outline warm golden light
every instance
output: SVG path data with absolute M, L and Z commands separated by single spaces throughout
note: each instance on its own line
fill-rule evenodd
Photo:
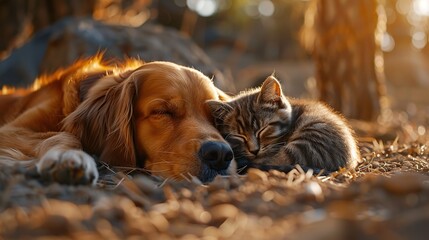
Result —
M 3 86 L 0 93 L 1 93 L 0 95 L 4 95 L 9 94 L 13 92 L 14 92 L 15 89 L 10 87 L 4 86 Z
M 394 39 L 389 33 L 385 32 L 384 31 L 381 42 L 381 47 L 382 51 L 387 52 L 388 52 L 392 51 L 395 47 L 395 41 Z
M 426 33 L 424 32 L 419 31 L 412 34 L 412 43 L 415 48 L 419 49 L 423 49 L 426 45 L 428 40 L 427 37 Z
M 214 14 L 218 11 L 219 5 L 218 0 L 187 0 L 186 2 L 188 7 L 192 10 L 196 12 L 201 16 L 206 17 L 212 16 Z
M 268 0 L 264 0 L 260 2 L 258 6 L 258 10 L 261 15 L 264 16 L 268 17 L 273 15 L 275 10 L 275 7 L 272 1 Z
M 51 82 L 61 78 L 63 74 L 67 74 L 63 70 L 59 70 L 50 76 L 42 76 L 36 79 L 29 87 L 23 88 L 17 88 L 10 86 L 2 86 L 0 89 L 0 95 L 13 94 L 19 94 L 24 93 L 30 91 L 35 91 L 39 89 L 43 86 L 48 84 Z M 104 54 L 100 53 L 92 57 L 92 59 L 88 61 L 78 69 L 75 73 L 78 74 L 84 74 L 90 72 L 98 71 L 102 71 L 106 69 L 102 62 L 103 55 Z M 119 74 L 131 70 L 135 69 L 141 66 L 143 63 L 142 61 L 134 59 L 127 59 L 124 65 L 117 68 L 113 70 L 113 74 Z
M 429 16 L 429 1 L 427 0 L 414 0 L 413 4 L 413 8 L 414 12 L 418 15 L 425 16 Z

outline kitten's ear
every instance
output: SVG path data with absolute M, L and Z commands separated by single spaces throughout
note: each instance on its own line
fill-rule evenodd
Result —
M 270 76 L 266 78 L 266 79 L 263 83 L 259 94 L 257 100 L 260 103 L 278 103 L 282 102 L 282 98 L 283 96 L 281 86 L 278 80 L 273 76 Z
M 223 118 L 224 115 L 232 111 L 233 109 L 227 102 L 223 102 L 215 100 L 208 100 L 204 103 L 208 106 L 213 117 L 218 118 Z

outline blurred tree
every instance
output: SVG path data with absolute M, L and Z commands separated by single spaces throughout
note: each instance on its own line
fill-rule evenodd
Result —
M 306 14 L 303 32 L 303 40 L 306 47 L 312 51 L 316 66 L 316 82 L 320 100 L 324 101 L 348 117 L 363 120 L 375 120 L 387 106 L 385 95 L 383 59 L 379 44 L 381 35 L 384 31 L 386 19 L 381 7 L 377 0 L 362 0 L 358 1 L 336 0 L 313 0 Z
M 110 23 L 128 26 L 138 27 L 148 20 L 150 16 L 150 6 L 153 0 L 0 0 L 0 37 L 0 59 L 7 55 L 7 51 L 19 47 L 31 37 L 35 33 L 42 29 L 51 25 L 65 17 L 92 17 L 97 20 Z
M 52 24 L 63 17 L 70 16 L 91 16 L 95 5 L 95 0 L 0 0 L 0 37 L 0 52 L 9 49 L 22 45 L 33 33 Z

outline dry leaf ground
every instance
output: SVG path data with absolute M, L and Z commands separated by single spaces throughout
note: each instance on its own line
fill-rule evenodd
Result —
M 265 172 L 252 168 L 246 176 L 218 177 L 206 186 L 191 176 L 186 180 L 178 182 L 148 176 L 138 169 L 111 169 L 104 165 L 100 166 L 102 177 L 96 187 L 82 186 L 67 186 L 43 183 L 29 170 L 17 168 L 3 168 L 0 172 L 0 239 L 130 239 L 339 239 L 427 239 L 429 232 L 429 149 L 426 140 L 421 133 L 419 138 L 412 141 L 410 136 L 400 135 L 408 141 L 401 143 L 400 139 L 389 143 L 378 140 L 361 139 L 360 144 L 363 160 L 355 170 L 342 170 L 327 176 L 315 176 L 311 173 L 297 169 L 287 174 L 275 171 Z M 401 124 L 402 128 L 418 129 L 418 126 Z

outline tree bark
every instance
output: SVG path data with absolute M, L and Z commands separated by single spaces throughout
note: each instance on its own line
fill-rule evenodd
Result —
M 377 0 L 361 0 L 357 1 L 339 0 L 314 0 L 306 15 L 306 25 L 304 29 L 304 42 L 312 51 L 316 66 L 316 82 L 320 100 L 327 102 L 335 109 L 343 113 L 346 117 L 363 120 L 375 120 L 386 106 L 385 94 L 383 57 L 378 43 L 379 37 L 384 30 L 385 22 L 383 16 L 379 16 L 381 12 Z
M 0 0 L 0 37 L 0 52 L 3 51 L 20 46 L 34 33 L 42 29 L 67 16 L 91 16 L 94 10 L 95 4 L 95 0 Z

